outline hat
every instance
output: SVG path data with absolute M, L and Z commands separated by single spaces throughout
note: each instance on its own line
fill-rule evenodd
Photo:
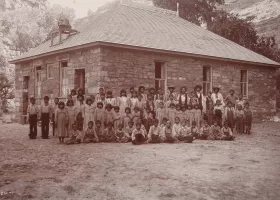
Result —
M 175 89 L 175 86 L 174 85 L 170 85 L 169 87 L 168 85 L 168 89 L 172 88 Z
M 220 88 L 218 87 L 213 87 L 213 91 L 218 90 L 219 92 Z
M 202 90 L 202 86 L 200 85 L 196 85 L 194 88 L 195 92 L 197 89 L 197 88 L 201 88 L 199 89 Z

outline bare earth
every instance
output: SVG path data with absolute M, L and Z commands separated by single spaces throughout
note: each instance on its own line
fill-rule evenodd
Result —
M 280 123 L 263 123 L 254 125 L 253 136 L 239 136 L 235 142 L 217 141 L 196 141 L 192 144 L 166 144 L 134 146 L 130 144 L 83 144 L 70 146 L 59 145 L 57 139 L 44 140 L 40 139 L 30 141 L 27 136 L 29 127 L 15 124 L 8 125 L 0 124 L 0 199 L 99 199 L 103 200 L 108 199 L 112 200 L 117 199 L 123 200 L 130 199 L 157 200 L 177 199 L 226 200 L 258 200 L 275 200 L 280 199 Z

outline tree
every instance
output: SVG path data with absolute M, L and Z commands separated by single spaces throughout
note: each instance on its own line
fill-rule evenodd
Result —
M 199 25 L 202 23 L 206 23 L 207 25 L 211 25 L 212 23 L 212 19 L 215 15 L 216 7 L 218 5 L 224 4 L 224 0 L 153 0 L 153 4 L 158 7 L 175 11 L 177 10 L 177 3 L 179 3 L 179 15 L 180 17 L 196 24 Z

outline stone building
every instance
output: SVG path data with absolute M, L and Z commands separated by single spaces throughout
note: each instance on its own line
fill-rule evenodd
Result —
M 255 116 L 262 117 L 275 114 L 276 110 L 276 86 L 275 73 L 280 64 L 204 29 L 183 19 L 179 18 L 175 12 L 145 5 L 118 3 L 89 17 L 77 21 L 75 27 L 79 32 L 74 34 L 64 35 L 60 42 L 57 36 L 52 41 L 48 41 L 33 49 L 12 61 L 16 66 L 16 102 L 18 117 L 26 114 L 28 97 L 32 95 L 39 100 L 45 95 L 64 99 L 72 88 L 84 88 L 87 94 L 97 93 L 100 87 L 109 88 L 113 90 L 115 96 L 119 96 L 119 91 L 123 88 L 127 89 L 132 86 L 140 86 L 162 88 L 166 89 L 168 85 L 174 85 L 178 88 L 182 86 L 187 86 L 189 91 L 197 84 L 203 85 L 203 91 L 205 95 L 215 86 L 221 87 L 221 93 L 225 95 L 233 88 L 237 93 L 241 93 L 251 102 L 251 106 Z

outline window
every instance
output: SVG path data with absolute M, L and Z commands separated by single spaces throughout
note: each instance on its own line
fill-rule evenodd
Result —
M 30 80 L 29 76 L 24 76 L 23 79 L 23 88 L 24 90 L 28 90 L 29 88 L 29 78 Z
M 242 95 L 245 97 L 249 96 L 248 95 L 248 71 L 246 70 L 241 70 L 241 77 L 240 84 L 241 90 L 240 90 Z
M 74 81 L 75 89 L 82 88 L 85 92 L 85 69 L 75 69 L 75 75 L 74 79 L 75 77 Z
M 155 62 L 155 89 L 158 90 L 159 88 L 163 90 L 165 93 L 166 89 L 166 72 L 165 63 L 161 62 Z
M 37 66 L 35 69 L 35 89 L 36 87 L 35 92 L 36 97 L 41 97 L 41 66 Z
M 47 78 L 49 79 L 53 79 L 54 77 L 54 65 L 52 64 L 47 64 Z
M 203 94 L 204 96 L 209 95 L 207 94 L 211 91 L 212 85 L 212 68 L 208 66 L 203 66 Z
M 66 72 L 68 64 L 67 62 L 60 62 L 60 68 L 59 72 L 60 78 L 60 92 L 59 92 L 61 97 L 66 97 L 68 93 L 68 83 L 67 76 Z

